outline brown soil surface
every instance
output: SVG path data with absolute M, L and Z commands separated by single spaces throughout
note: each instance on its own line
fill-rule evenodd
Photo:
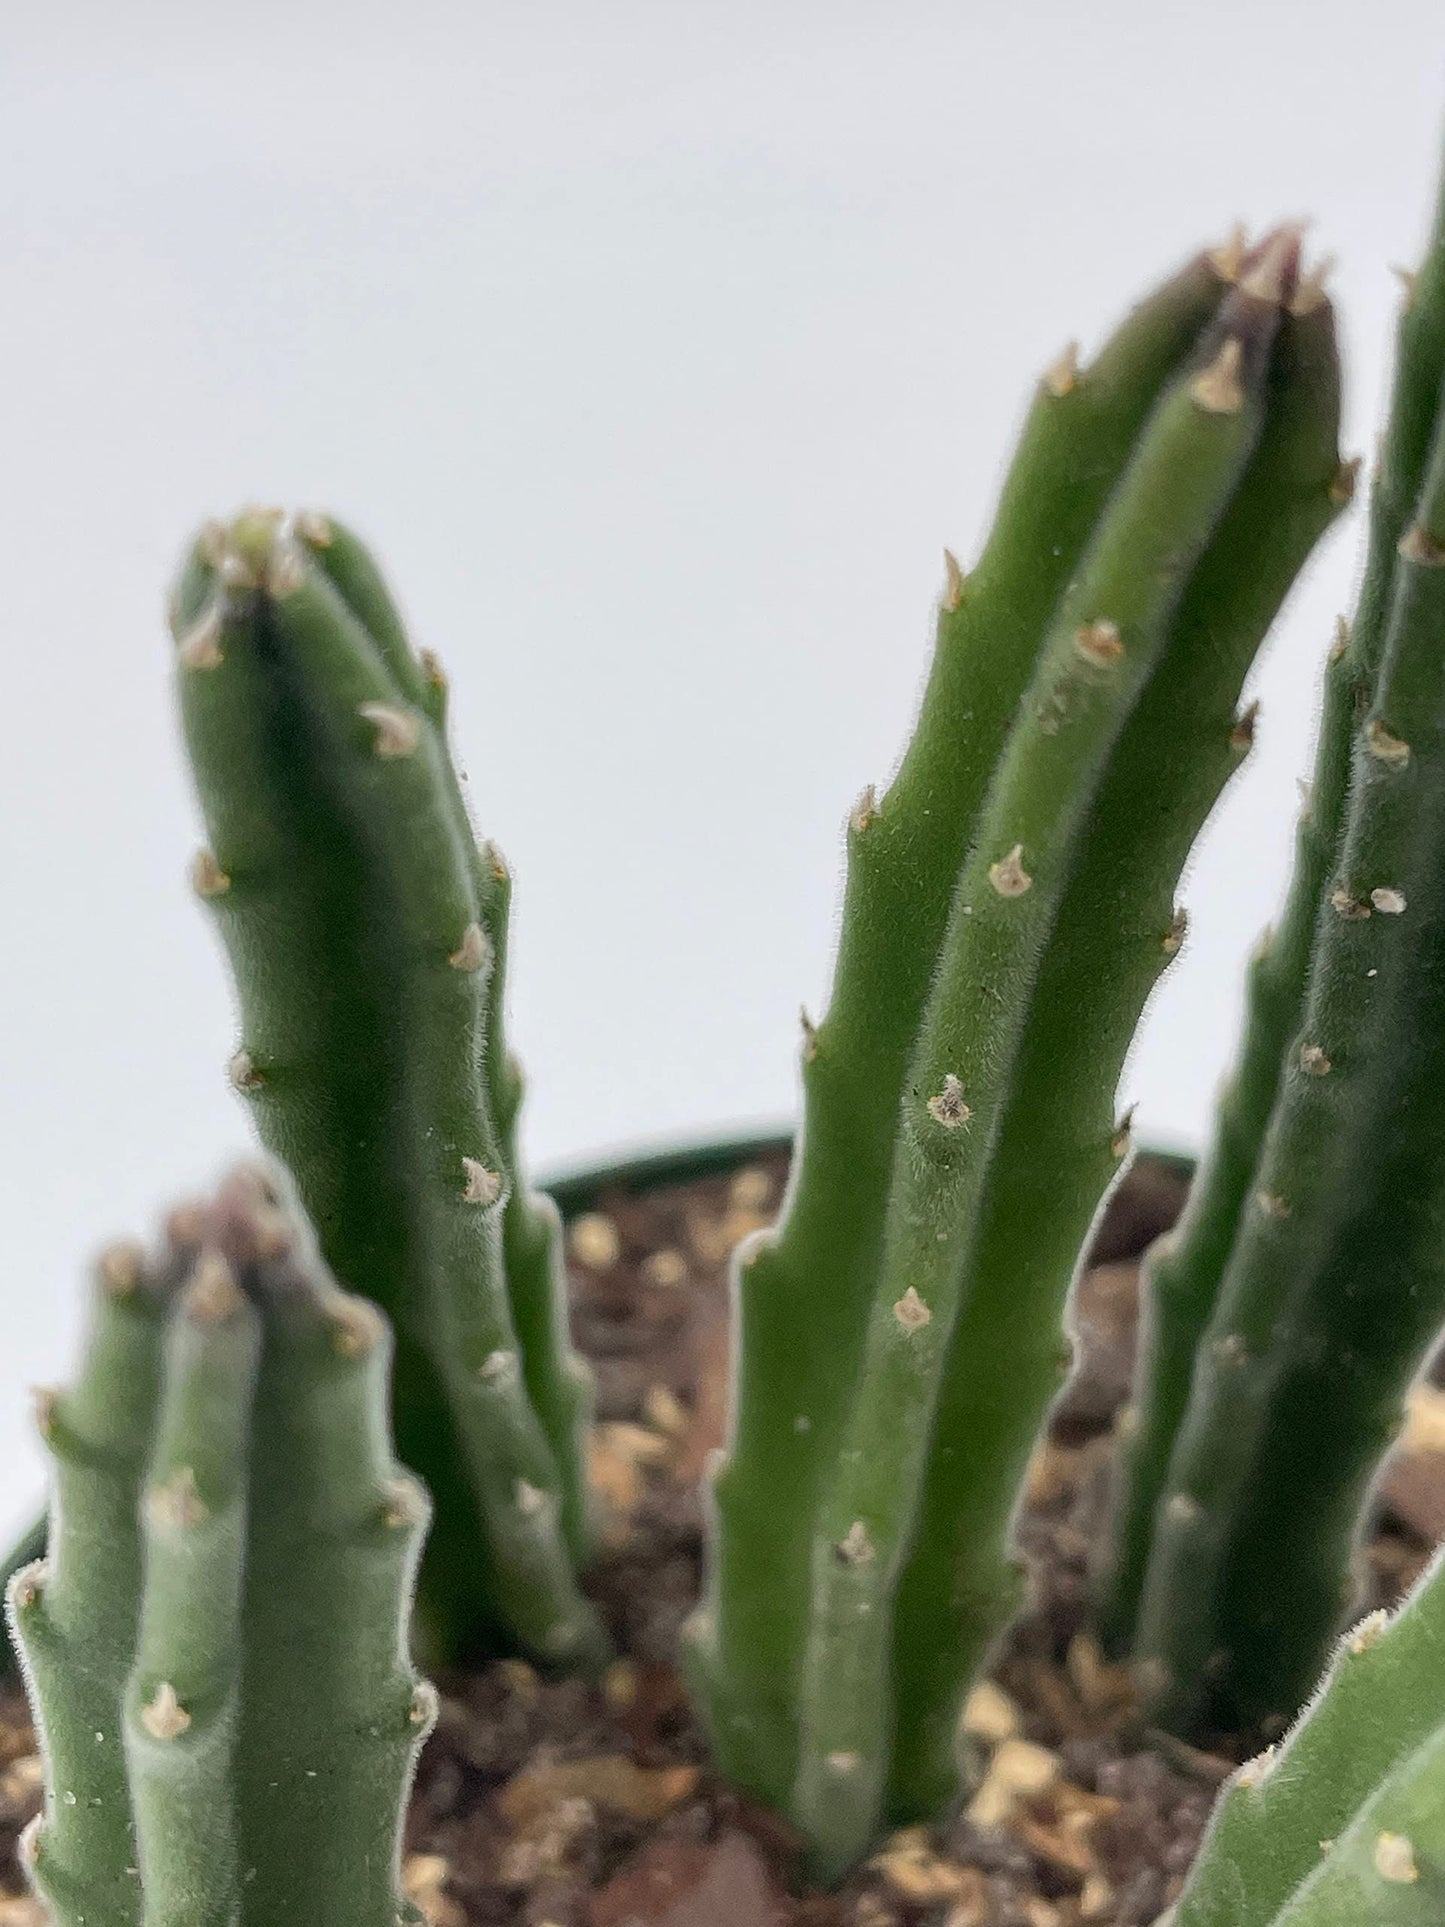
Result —
M 727 1338 L 726 1256 L 737 1239 L 775 1216 L 786 1167 L 771 1154 L 733 1172 L 634 1195 L 615 1185 L 568 1228 L 577 1342 L 597 1367 L 599 1399 L 591 1468 L 608 1526 L 592 1587 L 622 1655 L 599 1685 L 545 1679 L 520 1660 L 441 1680 L 441 1721 L 423 1756 L 406 1832 L 405 1884 L 437 1927 L 1149 1927 L 1177 1893 L 1228 1760 L 1192 1752 L 1140 1729 L 1125 1676 L 1105 1664 L 1084 1627 L 1084 1563 L 1097 1518 L 1113 1416 L 1126 1391 L 1133 1348 L 1139 1253 L 1177 1214 L 1183 1186 L 1175 1169 L 1141 1160 L 1116 1196 L 1101 1227 L 1075 1313 L 1077 1368 L 1032 1466 L 1020 1539 L 1034 1579 L 1032 1603 L 965 1717 L 977 1758 L 977 1784 L 963 1812 L 940 1827 L 896 1833 L 836 1896 L 801 1891 L 787 1829 L 714 1779 L 676 1671 L 677 1632 L 697 1593 L 700 1545 L 698 1478 L 724 1427 Z M 1418 1394 L 1373 1551 L 1381 1599 L 1398 1595 L 1445 1526 L 1445 1395 Z M 39 1764 L 19 1696 L 0 1688 L 0 1927 L 39 1927 L 14 1858 L 15 1835 L 39 1805 Z

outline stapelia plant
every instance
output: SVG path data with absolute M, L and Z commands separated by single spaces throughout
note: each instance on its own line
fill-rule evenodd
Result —
M 419 1916 L 400 1899 L 397 1877 L 402 1802 L 435 1704 L 405 1652 L 406 1611 L 428 1506 L 422 1489 L 394 1464 L 386 1432 L 389 1349 L 385 1322 L 369 1302 L 340 1292 L 324 1268 L 278 1174 L 239 1170 L 210 1207 L 174 1213 L 161 1256 L 118 1245 L 101 1258 L 89 1346 L 75 1387 L 40 1397 L 40 1420 L 57 1478 L 47 1555 L 13 1577 L 7 1602 L 40 1727 L 47 1782 L 46 1809 L 25 1843 L 31 1875 L 59 1927 L 265 1924 L 301 1919 L 323 1927 L 387 1927 Z
M 1331 656 L 1316 771 L 1285 915 L 1253 964 L 1250 1011 L 1239 1065 L 1221 1110 L 1217 1136 L 1180 1229 L 1157 1249 L 1148 1268 L 1149 1312 L 1134 1405 L 1122 1438 L 1118 1518 L 1102 1595 L 1105 1623 L 1116 1644 L 1135 1653 L 1158 1716 L 1182 1731 L 1280 1731 L 1307 1693 L 1356 1590 L 1350 1562 L 1367 1487 L 1402 1419 L 1405 1393 L 1445 1314 L 1445 776 L 1445 206 L 1401 321 L 1396 386 L 1372 501 L 1368 557 L 1355 621 L 1342 629 Z
M 516 1146 L 521 1083 L 504 1038 L 507 866 L 473 831 L 446 744 L 444 678 L 411 644 L 366 550 L 329 517 L 251 511 L 201 533 L 171 603 L 181 710 L 210 840 L 192 872 L 232 958 L 242 1023 L 230 1075 L 315 1226 L 319 1256 L 280 1176 L 237 1176 L 208 1211 L 178 1216 L 164 1257 L 110 1256 L 80 1385 L 41 1406 L 59 1472 L 47 1556 L 14 1579 L 10 1604 L 43 1726 L 49 1789 L 32 1865 L 62 1924 L 394 1920 L 397 1809 L 431 1704 L 399 1648 L 425 1502 L 389 1456 L 383 1309 L 396 1331 L 389 1380 L 399 1452 L 431 1488 L 437 1518 L 420 1573 L 415 1644 L 449 1658 L 512 1645 L 552 1664 L 595 1668 L 607 1646 L 585 1592 L 587 1379 L 567 1345 L 556 1211 L 528 1190 Z M 886 1823 L 934 1816 L 956 1790 L 958 1709 L 1020 1596 L 1009 1531 L 1027 1459 L 1065 1364 L 1064 1300 L 1096 1211 L 1130 1151 L 1114 1092 L 1142 1007 L 1185 932 L 1175 887 L 1200 827 L 1253 738 L 1240 689 L 1277 608 L 1355 480 L 1339 456 L 1334 316 L 1290 229 L 1197 259 L 1145 301 L 1087 367 L 1070 350 L 1040 382 L 984 553 L 967 576 L 949 557 L 933 666 L 915 732 L 892 784 L 855 807 L 833 1000 L 803 1040 L 804 1127 L 782 1222 L 738 1254 L 734 1420 L 712 1493 L 705 1595 L 687 1637 L 690 1678 L 722 1771 L 793 1821 L 822 1879 L 844 1873 Z M 1405 317 L 1358 616 L 1331 655 L 1317 776 L 1284 923 L 1256 960 L 1242 1064 L 1179 1237 L 1158 1251 L 1099 1613 L 1163 1720 L 1182 1730 L 1284 1726 L 1343 1610 L 1359 1504 L 1421 1355 L 1445 1314 L 1445 424 L 1445 216 Z M 1244 1773 L 1225 1802 L 1178 1927 L 1336 1927 L 1349 1918 L 1411 1923 L 1445 1878 L 1440 1695 L 1425 1677 L 1445 1594 L 1437 1571 L 1394 1627 L 1361 1631 L 1275 1768 Z
M 267 1147 L 289 1167 L 335 1272 L 385 1309 L 395 1328 L 394 1419 L 400 1452 L 433 1492 L 437 1512 L 420 1583 L 421 1633 L 432 1649 L 453 1652 L 501 1640 L 553 1661 L 590 1665 L 604 1652 L 603 1636 L 575 1578 L 588 1542 L 582 1435 L 589 1409 L 587 1375 L 567 1346 L 557 1213 L 527 1190 L 516 1147 L 521 1077 L 506 1048 L 502 1001 L 510 877 L 499 852 L 475 839 L 445 743 L 445 682 L 435 661 L 415 656 L 369 555 L 343 527 L 327 518 L 254 512 L 204 530 L 179 580 L 172 607 L 181 713 L 211 843 L 194 862 L 194 884 L 213 912 L 235 968 L 243 1035 L 229 1069 Z
M 1007 1534 L 1027 1454 L 1059 1381 L 1063 1300 L 1091 1220 L 1129 1145 L 1112 1106 L 1123 1057 L 1143 1005 L 1184 932 L 1173 891 L 1193 839 L 1252 737 L 1238 691 L 1266 628 L 1310 548 L 1350 492 L 1336 447 L 1337 387 L 1332 315 L 1316 284 L 1298 279 L 1297 237 L 1280 231 L 1254 252 L 1199 259 L 1139 308 L 1089 368 L 1068 355 L 1041 383 L 984 557 L 967 578 L 950 562 L 932 678 L 900 773 L 880 799 L 867 791 L 851 818 L 843 930 L 831 1009 L 804 1045 L 805 1125 L 784 1221 L 739 1256 L 740 1349 L 733 1434 L 719 1475 L 707 1597 L 692 1632 L 693 1677 L 724 1770 L 794 1818 L 824 1874 L 840 1872 L 864 1849 L 882 1821 L 936 1813 L 956 1785 L 955 1729 L 961 1698 L 1018 1599 Z

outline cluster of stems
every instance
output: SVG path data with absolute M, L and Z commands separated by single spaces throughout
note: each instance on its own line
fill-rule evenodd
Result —
M 592 1547 L 585 1468 L 590 1382 L 569 1344 L 558 1210 L 528 1188 L 517 1143 L 523 1082 L 505 1041 L 509 869 L 475 830 L 446 739 L 446 679 L 409 637 L 368 551 L 331 517 L 252 509 L 196 539 L 170 602 L 179 706 L 209 840 L 191 871 L 232 961 L 242 1028 L 229 1073 L 276 1165 L 237 1171 L 210 1204 L 174 1212 L 160 1255 L 117 1246 L 101 1261 L 92 1333 L 76 1387 L 39 1400 L 57 1483 L 47 1540 L 11 1579 L 8 1608 L 42 1733 L 48 1796 L 27 1859 L 59 1927 L 397 1923 L 401 1803 L 435 1703 L 411 1661 L 507 1649 L 595 1673 L 609 1646 L 580 1578 Z M 781 1219 L 735 1254 L 735 1380 L 727 1445 L 710 1481 L 705 1591 L 684 1640 L 690 1682 L 722 1772 L 792 1821 L 819 1879 L 844 1875 L 885 1826 L 935 1817 L 959 1787 L 958 1713 L 1022 1596 L 1012 1525 L 1029 1458 L 1069 1362 L 1068 1294 L 1099 1212 L 1131 1153 L 1117 1088 L 1143 1008 L 1186 934 L 1176 889 L 1194 843 L 1255 733 L 1242 687 L 1290 585 L 1355 486 L 1340 453 L 1335 317 L 1291 227 L 1201 254 L 1140 304 L 1087 365 L 1071 347 L 1039 381 L 989 538 L 969 572 L 948 556 L 931 673 L 900 767 L 851 812 L 840 946 L 828 1011 L 803 1027 L 804 1122 Z M 1135 1391 L 1119 1423 L 1113 1513 L 1096 1568 L 1100 1630 L 1133 1667 L 1150 1716 L 1188 1738 L 1284 1732 L 1348 1612 L 1366 1497 L 1445 1303 L 1445 202 L 1406 303 L 1357 611 L 1330 649 L 1318 754 L 1284 915 L 1254 957 L 1240 1057 L 1180 1226 L 1149 1255 Z M 1444 1567 L 1436 1566 L 1396 1620 L 1357 1627 L 1288 1743 L 1231 1783 L 1173 1927 L 1408 1927 L 1445 1918 Z
M 434 1718 L 435 1695 L 412 1669 L 405 1632 L 428 1503 L 423 1488 L 394 1462 L 387 1430 L 390 1336 L 376 1308 L 336 1287 L 279 1171 L 240 1168 L 209 1204 L 173 1212 L 159 1256 L 118 1244 L 100 1259 L 89 1342 L 76 1385 L 38 1396 L 39 1425 L 56 1469 L 47 1552 L 12 1578 L 7 1605 L 35 1710 L 46 1770 L 46 1809 L 24 1838 L 26 1866 L 58 1927 L 268 1927 L 291 1919 L 326 1927 L 391 1927 L 421 1918 L 400 1896 L 401 1816 L 416 1754 Z

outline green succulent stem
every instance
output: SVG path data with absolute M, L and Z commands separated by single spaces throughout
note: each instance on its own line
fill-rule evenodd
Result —
M 1010 1557 L 1009 1526 L 1030 1453 L 1059 1382 L 1059 1336 L 1065 1297 L 1096 1212 L 1127 1151 L 1128 1127 L 1115 1117 L 1114 1096 L 1140 1013 L 1180 943 L 1174 893 L 1197 834 L 1253 739 L 1253 714 L 1237 710 L 1244 678 L 1299 569 L 1343 504 L 1338 433 L 1338 371 L 1333 316 L 1323 302 L 1301 316 L 1285 313 L 1269 363 L 1264 424 L 1249 463 L 1180 599 L 1167 646 L 1126 725 L 1092 809 L 1041 965 L 975 1240 L 966 1264 L 932 1432 L 931 1456 L 911 1552 L 899 1586 L 892 1660 L 896 1734 L 888 1797 L 890 1816 L 909 1821 L 939 1812 L 958 1783 L 957 1732 L 962 1700 L 1018 1598 L 1021 1584 Z
M 235 1284 L 228 1262 L 209 1251 L 185 1289 L 171 1324 L 147 1491 L 143 1495 L 144 1577 L 135 1652 L 124 1699 L 126 1766 L 135 1810 L 145 1927 L 228 1927 L 242 1918 L 245 1874 L 240 1842 L 240 1805 L 233 1767 L 243 1689 L 242 1615 L 247 1557 L 251 1407 L 261 1345 L 261 1319 Z
M 431 1511 L 426 1492 L 394 1459 L 386 1422 L 391 1350 L 386 1325 L 369 1304 L 340 1292 L 322 1266 L 307 1229 L 283 1196 L 284 1245 L 271 1252 L 277 1217 L 261 1216 L 264 1235 L 249 1274 L 267 1332 L 253 1403 L 241 1714 L 234 1763 L 247 1919 L 391 1923 L 398 1914 L 402 1817 L 416 1756 L 435 1715 L 435 1695 L 410 1664 L 404 1620 Z M 256 1222 L 255 1177 L 244 1173 L 221 1195 L 218 1212 L 245 1227 Z
M 79 1376 L 72 1390 L 39 1395 L 37 1417 L 53 1466 L 55 1500 L 48 1539 L 35 1559 L 12 1575 L 7 1593 L 11 1625 L 37 1718 L 47 1786 L 45 1814 L 31 1851 L 35 1883 L 61 1927 L 76 1927 L 88 1917 L 135 1925 L 142 1916 L 120 1706 L 135 1647 L 142 1561 L 137 1511 L 150 1457 L 162 1368 L 166 1313 L 181 1258 L 175 1250 L 155 1265 L 136 1246 L 117 1245 L 103 1256 L 97 1268 L 89 1335 Z
M 254 515 L 207 536 L 178 589 L 176 620 L 182 713 L 212 845 L 196 876 L 228 948 L 241 997 L 244 1042 L 231 1067 L 265 1142 L 292 1170 L 332 1266 L 386 1310 L 398 1333 L 393 1405 L 400 1449 L 435 1494 L 438 1520 L 421 1581 L 424 1638 L 439 1651 L 517 1641 L 547 1661 L 597 1665 L 607 1651 L 597 1620 L 577 1586 L 575 1557 L 586 1539 L 580 1438 L 586 1388 L 568 1372 L 555 1236 L 547 1241 L 545 1208 L 514 1206 L 512 1242 L 528 1266 L 509 1278 L 505 1256 L 508 1197 L 520 1188 L 513 1135 L 507 1159 L 488 1098 L 503 1076 L 488 1057 L 503 1050 L 490 981 L 501 953 L 481 919 L 500 896 L 490 860 L 479 854 L 443 738 L 440 681 L 411 655 L 376 572 L 352 537 L 320 518 Z M 552 1435 L 531 1400 L 512 1305 L 526 1295 L 534 1383 L 571 1388 L 548 1406 Z
M 403 698 L 427 716 L 440 751 L 437 764 L 441 793 L 471 868 L 485 950 L 486 996 L 481 1059 L 499 1159 L 507 1180 L 502 1210 L 504 1266 L 527 1392 L 551 1446 L 561 1488 L 562 1527 L 573 1557 L 580 1562 L 590 1554 L 593 1539 L 585 1474 L 586 1435 L 592 1408 L 591 1374 L 584 1360 L 571 1348 L 566 1319 L 567 1294 L 560 1221 L 549 1198 L 527 1187 L 518 1134 L 525 1087 L 521 1069 L 507 1045 L 505 997 L 512 891 L 511 871 L 494 844 L 478 839 L 456 765 L 446 748 L 448 685 L 436 656 L 412 651 L 403 619 L 371 554 L 352 531 L 332 516 L 305 515 L 295 519 L 294 533 L 367 632 Z
M 876 1833 L 890 1756 L 890 1611 L 928 1471 L 932 1427 L 960 1302 L 961 1273 L 983 1204 L 1043 953 L 1070 880 L 1076 843 L 1126 721 L 1165 647 L 1183 587 L 1236 488 L 1262 427 L 1265 377 L 1278 309 L 1242 295 L 1226 305 L 1227 320 L 1207 335 L 1201 358 L 1166 388 L 1045 633 L 1033 681 L 998 763 L 959 882 L 905 1085 L 881 1258 L 859 1377 L 814 1536 L 812 1620 L 801 1690 L 801 1746 L 793 1809 L 823 1873 L 836 1878 Z M 1211 383 L 1216 368 L 1226 378 L 1217 405 Z
M 423 1489 L 394 1463 L 387 1427 L 388 1333 L 379 1312 L 335 1286 L 279 1170 L 239 1169 L 210 1204 L 174 1214 L 168 1247 L 158 1263 L 120 1246 L 104 1260 L 89 1346 L 76 1388 L 43 1402 L 44 1430 L 57 1466 L 57 1497 L 47 1558 L 12 1581 L 9 1603 L 43 1745 L 46 1809 L 27 1837 L 28 1869 L 59 1927 L 118 1921 L 141 1927 L 265 1927 L 300 1919 L 325 1927 L 420 1927 L 400 1890 L 401 1819 L 417 1751 L 434 1714 L 434 1695 L 413 1673 L 406 1646 L 408 1612 L 428 1507 Z
M 859 1365 L 878 1265 L 903 1085 L 957 881 L 995 765 L 1033 671 L 1039 639 L 1169 373 L 1189 350 L 1220 300 L 1218 274 L 1199 259 L 1141 305 L 1082 374 L 1068 355 L 1038 386 L 989 541 L 966 581 L 951 562 L 930 675 L 916 727 L 897 774 L 879 799 L 867 794 L 850 820 L 843 920 L 831 1001 L 821 1024 L 804 1032 L 804 1123 L 779 1230 L 748 1247 L 734 1273 L 738 1318 L 733 1422 L 725 1460 L 712 1486 L 713 1521 L 704 1605 L 691 1630 L 690 1673 L 719 1761 L 730 1777 L 776 1805 L 787 1801 L 797 1764 L 797 1698 L 810 1613 L 811 1547 L 821 1482 L 833 1460 Z
M 1303 1698 L 1350 1597 L 1352 1532 L 1372 1473 L 1401 1420 L 1405 1393 L 1445 1312 L 1445 1261 L 1437 1249 L 1445 1130 L 1438 991 L 1445 965 L 1445 908 L 1439 884 L 1445 847 L 1445 659 L 1437 644 L 1445 622 L 1445 434 L 1438 430 L 1413 518 L 1398 545 L 1382 661 L 1372 704 L 1356 730 L 1349 820 L 1333 886 L 1321 913 L 1301 1029 L 1291 1044 L 1255 1181 L 1201 1349 L 1156 1524 L 1136 1643 L 1165 1719 L 1183 1729 L 1281 1724 Z
M 1236 1066 L 1220 1099 L 1213 1140 L 1193 1186 L 1182 1221 L 1146 1260 L 1135 1392 L 1120 1439 L 1113 1522 L 1098 1566 L 1099 1623 L 1110 1648 L 1122 1653 L 1135 1637 L 1158 1509 L 1189 1396 L 1195 1361 L 1248 1203 L 1289 1045 L 1300 1030 L 1320 909 L 1328 893 L 1343 835 L 1355 729 L 1373 694 L 1385 641 L 1397 547 L 1420 492 L 1445 364 L 1445 198 L 1442 194 L 1430 250 L 1399 321 L 1393 395 L 1371 499 L 1364 577 L 1354 624 L 1342 624 L 1328 660 L 1314 774 L 1299 824 L 1293 873 L 1280 925 L 1262 939 L 1248 973 L 1245 1024 Z

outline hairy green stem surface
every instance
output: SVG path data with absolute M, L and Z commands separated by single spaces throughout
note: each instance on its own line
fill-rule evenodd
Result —
M 1438 429 L 1414 517 L 1398 545 L 1381 667 L 1373 701 L 1356 734 L 1349 820 L 1334 887 L 1322 908 L 1302 1026 L 1291 1046 L 1251 1198 L 1206 1332 L 1157 1519 L 1136 1647 L 1165 1719 L 1183 1730 L 1281 1725 L 1301 1702 L 1348 1602 L 1353 1528 L 1370 1478 L 1402 1419 L 1405 1392 L 1445 1314 L 1445 1250 L 1438 1236 L 1445 1199 L 1445 759 L 1445 436 Z
M 1269 354 L 1278 319 L 1277 284 L 1268 299 L 1241 291 L 1227 302 L 1185 370 L 1166 387 L 1045 631 L 1036 672 L 991 782 L 959 881 L 904 1088 L 880 1265 L 858 1379 L 814 1535 L 812 1621 L 803 1668 L 799 1770 L 792 1808 L 825 1875 L 842 1873 L 877 1830 L 890 1758 L 892 1604 L 928 1474 L 932 1428 L 959 1310 L 964 1268 L 984 1206 L 1042 959 L 1076 867 L 1079 840 L 1126 723 L 1166 648 L 1184 589 L 1239 485 L 1263 425 Z
M 912 1551 L 900 1582 L 893 1653 L 896 1734 L 888 1804 L 894 1818 L 917 1819 L 941 1810 L 957 1781 L 957 1720 L 963 1696 L 1019 1596 L 1007 1532 L 1031 1449 L 1059 1381 L 1059 1331 L 1066 1293 L 1093 1219 L 1128 1144 L 1112 1105 L 1127 1051 L 1148 995 L 1179 944 L 1174 892 L 1190 850 L 1222 789 L 1249 750 L 1254 717 L 1235 713 L 1242 682 L 1286 592 L 1343 499 L 1338 448 L 1338 367 L 1332 314 L 1323 302 L 1302 316 L 1284 315 L 1269 368 L 1265 421 L 1253 458 L 1182 595 L 1165 652 L 1128 722 L 1079 842 L 1079 855 L 1042 962 L 977 1237 L 967 1262 L 935 1419 L 929 1468 Z
M 437 737 L 443 792 L 472 871 L 486 953 L 487 987 L 481 1059 L 500 1160 L 507 1182 L 502 1218 L 505 1272 L 527 1392 L 551 1444 L 561 1485 L 563 1529 L 575 1559 L 584 1560 L 591 1548 L 585 1466 L 586 1433 L 592 1410 L 591 1374 L 583 1359 L 572 1350 L 566 1323 L 567 1292 L 560 1221 L 549 1197 L 528 1188 L 521 1160 L 519 1126 L 525 1086 L 521 1068 L 506 1042 L 505 990 L 512 888 L 511 873 L 496 846 L 478 839 L 454 760 L 446 752 L 447 682 L 435 655 L 413 653 L 403 620 L 373 559 L 354 533 L 332 517 L 308 515 L 296 519 L 295 532 L 369 634 L 404 698 L 426 715 Z
M 1040 637 L 1165 381 L 1219 304 L 1219 277 L 1200 259 L 1135 311 L 1084 373 L 1067 356 L 1039 385 L 984 553 L 965 581 L 951 563 L 930 676 L 912 739 L 896 775 L 879 800 L 867 792 L 849 822 L 847 887 L 831 1002 L 822 1023 L 804 1033 L 804 1124 L 780 1228 L 744 1252 L 734 1274 L 738 1316 L 733 1417 L 726 1459 L 713 1485 L 714 1518 L 704 1605 L 691 1630 L 691 1675 L 720 1762 L 729 1776 L 776 1805 L 787 1800 L 797 1763 L 797 1696 L 810 1609 L 811 1550 L 820 1482 L 833 1460 L 858 1366 L 875 1282 L 903 1084 L 958 876 L 984 795 L 1035 664 Z
M 85 1358 L 73 1389 L 38 1394 L 37 1419 L 55 1471 L 49 1533 L 34 1561 L 11 1576 L 8 1598 L 12 1626 L 37 1718 L 47 1780 L 46 1813 L 30 1844 L 33 1879 L 57 1920 L 67 1927 L 87 1917 L 134 1925 L 141 1920 L 134 1827 L 124 1753 L 121 1704 L 136 1642 L 142 1560 L 137 1509 L 150 1458 L 160 1383 L 167 1307 L 182 1260 L 174 1249 L 159 1265 L 148 1262 L 138 1246 L 116 1245 L 100 1259 Z
M 553 1350 L 533 1367 L 542 1380 L 566 1371 L 554 1243 L 520 1282 L 506 1277 L 504 1217 L 518 1174 L 505 1161 L 489 1104 L 488 991 L 498 947 L 482 923 L 482 879 L 496 902 L 491 860 L 479 856 L 442 737 L 439 680 L 411 656 L 365 552 L 331 522 L 252 515 L 209 537 L 180 587 L 176 622 L 183 718 L 212 842 L 195 873 L 229 950 L 242 1002 L 244 1044 L 232 1062 L 233 1081 L 250 1102 L 264 1142 L 292 1169 L 332 1266 L 386 1310 L 397 1330 L 394 1413 L 400 1450 L 434 1491 L 438 1520 L 423 1575 L 424 1634 L 443 1651 L 490 1641 L 518 1641 L 548 1660 L 596 1663 L 606 1650 L 596 1619 L 576 1586 L 573 1552 L 583 1539 L 579 1386 L 552 1438 L 530 1399 L 512 1306 L 516 1289 L 550 1294 L 530 1311 L 529 1334 Z
M 8 1601 L 40 1728 L 47 1783 L 46 1809 L 25 1843 L 32 1877 L 60 1927 L 131 1921 L 138 1927 L 264 1927 L 299 1919 L 324 1927 L 390 1927 L 420 1918 L 399 1893 L 401 1818 L 417 1750 L 434 1714 L 434 1694 L 413 1674 L 406 1648 L 408 1611 L 428 1508 L 424 1491 L 394 1463 L 386 1424 L 390 1351 L 384 1320 L 369 1302 L 342 1294 L 325 1270 L 279 1171 L 239 1170 L 211 1205 L 175 1214 L 167 1259 L 152 1267 L 127 1247 L 108 1254 L 87 1356 L 75 1391 L 46 1398 L 42 1423 L 58 1469 L 47 1559 L 17 1576 Z
M 1239 1770 L 1220 1797 L 1185 1893 L 1171 1915 L 1170 1927 L 1411 1927 L 1433 1927 L 1445 1914 L 1445 1806 L 1439 1795 L 1445 1768 L 1445 1678 L 1438 1660 L 1445 1638 L 1445 1569 L 1438 1558 L 1393 1619 L 1373 1614 L 1343 1639 L 1319 1691 L 1282 1745 Z
M 1314 776 L 1300 821 L 1293 874 L 1279 927 L 1265 936 L 1249 969 L 1244 1031 L 1235 1068 L 1221 1098 L 1214 1135 L 1179 1225 L 1146 1260 L 1135 1394 L 1120 1433 L 1113 1522 L 1097 1575 L 1100 1623 L 1110 1647 L 1122 1652 L 1134 1636 L 1168 1465 L 1188 1401 L 1194 1365 L 1247 1204 L 1290 1042 L 1300 1026 L 1318 917 L 1331 880 L 1344 827 L 1354 729 L 1372 696 L 1381 661 L 1397 547 L 1420 490 L 1445 364 L 1445 202 L 1442 195 L 1431 249 L 1399 323 L 1393 398 L 1371 499 L 1365 572 L 1354 625 L 1345 625 L 1329 657 Z

